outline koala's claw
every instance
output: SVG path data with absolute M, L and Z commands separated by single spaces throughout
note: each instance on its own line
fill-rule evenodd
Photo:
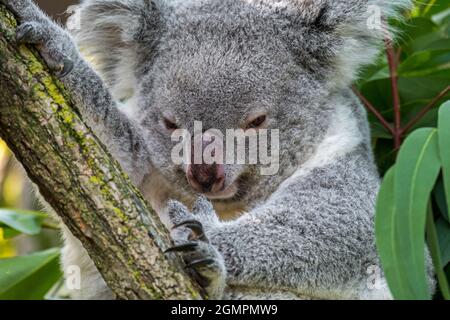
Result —
M 215 264 L 217 262 L 213 259 L 201 259 L 199 260 L 198 260 L 191 262 L 184 267 L 187 269 L 191 268 L 194 269 L 205 267 L 209 267 Z
M 33 34 L 35 28 L 34 27 L 31 23 L 26 23 L 17 27 L 16 34 L 16 42 L 20 44 L 28 44 L 33 43 L 32 40 L 32 32 Z
M 74 67 L 74 61 L 68 57 L 75 51 L 74 46 L 67 34 L 63 30 L 58 27 L 53 25 L 49 22 L 31 20 L 33 21 L 27 21 L 18 26 L 16 32 L 16 42 L 19 44 L 26 44 L 35 45 L 51 71 L 58 77 L 62 78 L 70 74 Z
M 208 239 L 207 239 L 203 230 L 203 226 L 202 223 L 196 220 L 187 220 L 176 225 L 172 228 L 176 229 L 177 228 L 184 227 L 188 228 L 194 232 L 196 240 L 197 239 L 208 243 Z
M 68 75 L 74 68 L 74 62 L 70 59 L 64 59 L 63 61 L 63 65 L 62 70 L 58 73 L 58 77 L 62 78 Z
M 172 226 L 171 235 L 174 242 L 175 246 L 165 251 L 168 252 L 179 252 L 184 260 L 186 269 L 206 291 L 209 297 L 216 298 L 220 298 L 223 292 L 225 286 L 226 270 L 224 260 L 217 248 L 210 243 L 207 235 L 209 229 L 203 227 L 208 225 L 209 219 L 205 220 L 199 220 L 204 216 L 191 214 L 185 206 L 175 201 L 171 201 L 168 205 L 168 211 Z
M 172 248 L 170 248 L 163 252 L 165 253 L 178 252 L 189 252 L 194 251 L 197 249 L 198 245 L 197 243 L 191 242 L 190 243 L 186 243 L 181 245 L 170 247 Z

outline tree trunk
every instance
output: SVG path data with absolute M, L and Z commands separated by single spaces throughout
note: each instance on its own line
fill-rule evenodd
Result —
M 4 139 L 26 170 L 30 178 L 38 187 L 45 200 L 51 205 L 76 237 L 80 239 L 106 281 L 119 299 L 201 299 L 198 288 L 183 271 L 181 262 L 177 256 L 166 257 L 163 252 L 171 243 L 168 233 L 155 212 L 148 207 L 140 194 L 92 132 L 83 122 L 61 84 L 48 73 L 34 49 L 14 44 L 16 22 L 14 17 L 0 4 L 0 137 Z

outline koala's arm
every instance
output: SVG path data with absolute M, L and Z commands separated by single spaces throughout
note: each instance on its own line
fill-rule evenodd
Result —
M 127 172 L 132 172 L 128 170 L 145 163 L 141 158 L 146 152 L 144 145 L 135 124 L 120 111 L 117 103 L 113 98 L 106 85 L 99 76 L 82 57 L 69 33 L 50 19 L 30 0 L 0 0 L 5 4 L 16 14 L 20 21 L 17 33 L 17 40 L 22 43 L 35 45 L 51 70 L 58 76 L 69 92 L 75 104 L 81 113 L 83 118 L 120 162 Z M 130 154 L 137 155 L 130 158 Z
M 371 160 L 361 151 L 354 151 L 331 165 L 288 180 L 268 201 L 234 222 L 217 222 L 205 227 L 206 233 L 212 244 L 216 246 L 223 257 L 228 274 L 227 285 L 259 288 L 264 290 L 285 289 L 316 298 L 371 298 L 365 291 L 368 276 L 367 271 L 369 267 L 379 266 L 374 241 L 374 204 L 378 186 L 378 176 L 369 164 Z

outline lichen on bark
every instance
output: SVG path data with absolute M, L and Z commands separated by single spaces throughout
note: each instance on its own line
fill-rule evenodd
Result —
M 17 46 L 14 42 L 16 22 L 12 14 L 0 5 L 0 136 L 9 146 L 45 199 L 54 209 L 76 237 L 80 239 L 107 283 L 119 299 L 201 299 L 198 288 L 184 272 L 180 260 L 174 256 L 168 257 L 162 252 L 170 246 L 169 235 L 156 213 L 148 207 L 141 195 L 89 128 L 87 128 L 60 82 L 51 75 L 41 61 L 35 50 L 24 46 Z

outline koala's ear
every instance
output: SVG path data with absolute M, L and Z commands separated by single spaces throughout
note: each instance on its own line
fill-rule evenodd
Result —
M 401 8 L 409 8 L 413 2 L 409 0 L 277 0 L 261 0 L 265 2 L 275 3 L 279 6 L 284 3 L 283 14 L 289 16 L 290 26 L 285 34 L 289 44 L 301 64 L 306 68 L 329 79 L 331 85 L 338 87 L 346 86 L 354 80 L 361 66 L 373 62 L 380 49 L 383 37 L 387 36 L 387 28 L 384 21 L 396 15 Z M 392 34 L 393 29 L 388 32 Z
M 140 62 L 150 59 L 160 37 L 163 27 L 162 7 L 158 0 L 85 0 L 79 5 L 72 8 L 72 14 L 68 22 L 68 27 L 83 55 L 92 62 L 94 66 L 100 73 L 106 82 L 113 90 L 117 98 L 124 98 L 130 95 L 136 71 Z

